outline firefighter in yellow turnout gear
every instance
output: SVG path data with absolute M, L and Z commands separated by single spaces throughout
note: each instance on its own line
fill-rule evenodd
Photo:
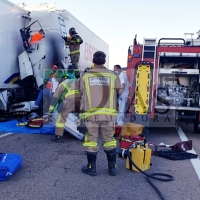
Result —
M 65 40 L 65 44 L 69 46 L 71 62 L 73 66 L 77 69 L 79 68 L 80 49 L 80 46 L 83 42 L 82 38 L 78 35 L 77 34 L 75 28 L 73 28 L 73 27 L 69 29 L 69 32 L 70 36 L 62 38 Z
M 53 113 L 55 109 L 55 107 L 57 103 L 60 99 L 60 97 L 62 101 L 59 105 L 57 110 L 59 113 L 56 123 L 56 126 L 55 137 L 50 140 L 56 142 L 60 143 L 64 141 L 63 140 L 64 126 L 67 119 L 69 113 L 73 111 L 77 111 L 78 108 L 79 110 L 80 104 L 80 94 L 78 89 L 79 85 L 79 83 L 78 79 L 67 79 L 62 82 L 59 85 L 55 92 L 51 101 L 49 109 L 49 113 Z
M 99 148 L 98 145 L 98 136 L 100 130 L 102 138 L 103 144 L 103 149 L 107 155 L 108 165 L 108 171 L 111 176 L 116 176 L 116 141 L 113 136 L 114 132 L 114 122 L 118 113 L 117 112 L 117 94 L 121 94 L 122 90 L 120 81 L 117 75 L 112 71 L 105 68 L 104 65 L 106 56 L 104 52 L 99 51 L 93 54 L 93 58 L 94 68 L 84 73 L 80 80 L 81 105 L 80 109 L 82 112 L 80 115 L 80 117 L 85 123 L 88 132 L 85 136 L 85 140 L 83 144 L 86 150 L 87 158 L 88 162 L 87 166 L 82 166 L 82 172 L 92 176 L 96 176 L 96 159 Z

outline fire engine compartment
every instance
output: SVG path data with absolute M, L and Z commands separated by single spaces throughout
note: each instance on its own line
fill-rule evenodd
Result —
M 197 56 L 186 54 L 185 57 L 177 53 L 175 53 L 167 57 L 165 53 L 160 54 L 159 62 L 158 83 L 156 92 L 157 96 L 156 105 L 160 105 L 167 106 L 172 109 L 176 109 L 178 108 L 182 110 L 186 109 L 187 110 L 192 110 L 195 108 L 199 108 L 199 69 L 198 64 L 200 60 Z

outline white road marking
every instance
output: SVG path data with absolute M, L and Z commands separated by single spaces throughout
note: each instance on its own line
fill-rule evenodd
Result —
M 14 133 L 11 132 L 9 133 L 5 133 L 7 134 L 0 135 L 0 138 L 5 137 Z
M 190 160 L 192 164 L 199 179 L 200 181 L 200 161 L 198 157 L 195 159 L 190 159 Z M 188 139 L 180 127 L 179 126 L 178 132 L 179 136 L 182 141 L 188 141 Z M 186 152 L 194 153 L 192 154 L 196 154 L 195 150 L 192 148 L 192 150 Z

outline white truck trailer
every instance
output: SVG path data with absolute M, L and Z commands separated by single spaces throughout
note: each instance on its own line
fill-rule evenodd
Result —
M 2 18 L 0 22 L 0 58 L 1 62 L 0 85 L 0 119 L 4 120 L 8 117 L 15 115 L 27 114 L 31 112 L 31 106 L 36 99 L 40 90 L 39 89 L 43 82 L 44 69 L 50 69 L 53 63 L 59 63 L 59 69 L 66 69 L 70 63 L 69 50 L 61 36 L 67 36 L 69 28 L 74 27 L 83 40 L 83 43 L 80 48 L 80 55 L 79 68 L 82 72 L 86 68 L 92 66 L 92 54 L 98 50 L 104 51 L 106 53 L 107 57 L 105 66 L 108 67 L 109 59 L 109 49 L 108 45 L 65 9 L 57 10 L 56 9 L 54 4 L 42 4 L 32 9 L 24 4 L 16 5 L 9 1 L 5 0 L 0 0 L 0 10 Z M 45 33 L 45 37 L 37 43 L 34 47 L 28 48 L 30 37 L 40 29 L 41 27 Z M 44 98 L 40 107 L 45 110 L 48 106 L 48 99 Z

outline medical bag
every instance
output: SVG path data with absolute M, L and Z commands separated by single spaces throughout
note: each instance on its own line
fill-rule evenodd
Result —
M 4 181 L 8 179 L 21 167 L 22 163 L 22 156 L 18 154 L 14 153 L 0 153 L 0 181 Z

